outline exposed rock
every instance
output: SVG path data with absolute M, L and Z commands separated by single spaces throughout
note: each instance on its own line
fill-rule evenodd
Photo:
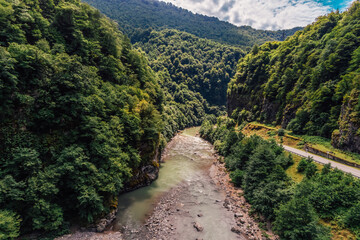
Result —
M 105 229 L 107 225 L 107 221 L 106 219 L 102 219 L 96 226 L 96 231 L 99 232 L 103 232 Z
M 332 135 L 332 145 L 335 147 L 354 152 L 360 153 L 360 115 L 355 109 L 359 102 L 360 91 L 355 89 L 354 89 L 344 102 L 342 106 L 339 124 L 340 126 L 339 130 L 335 130 Z
M 238 234 L 241 234 L 241 229 L 238 227 L 233 227 L 232 226 L 231 231 Z
M 202 232 L 204 229 L 199 223 L 195 222 L 193 226 L 198 232 Z
M 203 217 L 203 214 L 197 214 L 198 217 Z

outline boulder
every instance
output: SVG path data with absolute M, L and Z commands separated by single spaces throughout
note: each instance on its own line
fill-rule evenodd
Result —
M 204 229 L 198 222 L 195 222 L 193 226 L 198 232 L 202 232 Z

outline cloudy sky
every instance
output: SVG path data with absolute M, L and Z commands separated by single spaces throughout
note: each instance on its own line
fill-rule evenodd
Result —
M 218 17 L 219 19 L 227 21 L 239 26 L 242 25 L 249 25 L 257 29 L 265 29 L 272 30 L 292 28 L 298 26 L 304 26 L 314 21 L 318 16 L 323 15 L 335 9 L 345 10 L 353 0 L 268 0 L 161 0 L 166 2 L 170 2 L 178 6 L 189 10 L 196 13 Z

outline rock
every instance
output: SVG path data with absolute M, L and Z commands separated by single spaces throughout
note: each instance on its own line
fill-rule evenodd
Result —
M 196 216 L 200 217 L 203 217 L 203 214 L 199 214 Z
M 246 223 L 245 222 L 245 220 L 241 218 L 240 217 L 239 222 L 242 224 Z
M 195 222 L 193 226 L 198 232 L 202 232 L 204 229 L 199 223 Z
M 241 229 L 238 227 L 233 227 L 232 226 L 231 231 L 238 234 L 241 234 Z
M 243 214 L 239 213 L 235 213 L 234 216 L 236 218 L 244 217 L 243 216 Z
M 96 231 L 99 232 L 103 232 L 105 229 L 107 225 L 107 223 L 106 219 L 102 219 L 96 226 Z

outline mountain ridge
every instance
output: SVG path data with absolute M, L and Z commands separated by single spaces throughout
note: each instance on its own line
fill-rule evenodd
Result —
M 140 29 L 144 30 L 148 28 L 152 28 L 156 30 L 162 30 L 165 28 L 175 29 L 193 34 L 199 37 L 214 40 L 219 42 L 241 47 L 245 49 L 251 47 L 255 44 L 261 44 L 268 41 L 279 40 L 284 40 L 289 36 L 293 35 L 296 31 L 302 29 L 301 27 L 285 30 L 272 31 L 268 30 L 256 30 L 249 26 L 236 26 L 228 22 L 219 20 L 218 18 L 197 14 L 169 3 L 162 2 L 157 0 L 110 0 L 106 1 L 96 0 L 85 0 L 86 2 L 95 7 L 111 18 L 117 21 L 124 32 L 131 37 L 136 30 Z M 152 14 L 155 12 L 159 14 Z

